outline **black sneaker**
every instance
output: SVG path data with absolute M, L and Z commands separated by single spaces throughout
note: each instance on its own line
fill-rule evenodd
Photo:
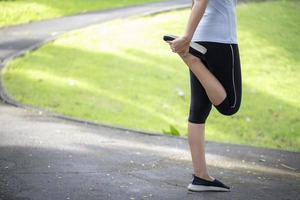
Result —
M 199 44 L 194 42 L 190 42 L 190 44 L 189 53 L 190 53 L 195 56 L 199 58 L 204 58 L 202 57 L 206 54 L 207 50 L 205 47 Z M 166 41 L 171 41 L 177 38 L 179 36 L 169 35 L 164 35 L 163 39 Z
M 227 186 L 218 180 L 216 179 L 212 180 L 214 181 L 209 181 L 196 176 L 193 173 L 193 178 L 194 176 L 192 183 L 191 182 L 188 186 L 188 190 L 193 191 L 230 191 L 230 187 L 228 186 Z

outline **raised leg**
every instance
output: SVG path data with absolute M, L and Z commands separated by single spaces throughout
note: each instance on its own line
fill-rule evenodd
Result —
M 213 105 L 217 106 L 218 105 L 225 99 L 227 95 L 225 90 L 221 83 L 218 80 L 205 66 L 201 61 L 201 60 L 189 53 L 185 56 L 180 55 L 180 56 L 186 64 L 196 76 L 204 88 L 206 92 L 208 97 Z

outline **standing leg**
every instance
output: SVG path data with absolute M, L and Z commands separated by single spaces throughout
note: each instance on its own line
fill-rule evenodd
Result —
M 234 51 L 238 51 L 233 46 L 225 44 L 209 44 L 209 52 L 204 59 L 204 65 L 199 58 L 192 56 L 186 56 L 182 58 L 189 68 L 191 80 L 191 98 L 188 128 L 188 140 L 191 153 L 194 172 L 196 176 L 206 180 L 213 181 L 215 178 L 209 175 L 206 163 L 205 152 L 205 121 L 209 114 L 212 104 L 223 114 L 232 114 L 237 111 L 240 101 L 240 84 L 241 82 L 238 58 L 238 54 L 234 55 Z M 191 184 L 187 188 L 192 189 L 197 186 L 195 181 L 195 185 Z M 226 190 L 230 187 L 225 186 L 221 188 Z
M 188 122 L 188 140 L 190 148 L 193 166 L 194 172 L 195 175 L 201 178 L 208 180 L 214 180 L 214 178 L 213 177 L 209 175 L 206 164 L 205 151 L 205 123 L 199 124 Z
M 205 122 L 210 112 L 212 105 L 208 97 L 204 88 L 199 81 L 195 74 L 189 69 L 190 77 L 190 82 L 191 96 L 190 109 L 188 121 L 188 140 L 191 153 L 192 160 L 194 172 L 195 175 L 201 178 L 208 180 L 214 179 L 208 175 L 208 171 L 206 166 L 205 153 Z

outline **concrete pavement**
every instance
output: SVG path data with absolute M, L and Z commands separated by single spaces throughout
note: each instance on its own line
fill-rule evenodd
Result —
M 228 193 L 196 193 L 187 191 L 186 186 L 191 181 L 192 165 L 186 138 L 175 137 L 156 134 L 145 134 L 129 130 L 125 131 L 112 128 L 94 125 L 86 125 L 56 118 L 39 112 L 0 104 L 0 136 L 0 199 L 30 199 L 34 200 L 71 199 L 97 200 L 102 199 L 212 199 L 264 199 L 299 199 L 300 178 L 299 167 L 300 154 L 296 153 L 213 142 L 206 142 L 208 166 L 212 175 L 220 179 L 232 187 L 232 191 Z

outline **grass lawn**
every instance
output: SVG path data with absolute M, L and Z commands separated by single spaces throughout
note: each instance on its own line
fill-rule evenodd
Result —
M 12 25 L 50 18 L 68 15 L 90 11 L 112 8 L 125 6 L 134 4 L 138 4 L 150 2 L 161 1 L 159 0 L 97 0 L 25 0 L 3 1 L 0 0 L 0 27 L 3 26 Z
M 13 98 L 26 104 L 34 105 L 67 115 L 88 119 L 103 123 L 137 129 L 163 133 L 172 126 L 183 136 L 187 134 L 187 117 L 189 108 L 190 92 L 188 68 L 184 64 L 179 57 L 171 52 L 168 45 L 161 40 L 164 33 L 182 34 L 185 23 L 188 19 L 189 9 L 146 17 L 118 20 L 68 33 L 54 42 L 11 62 L 3 71 L 5 86 Z M 214 108 L 207 122 L 206 135 L 209 140 L 252 145 L 296 151 L 300 151 L 300 53 L 300 28 L 297 23 L 300 19 L 300 1 L 275 1 L 273 2 L 241 4 L 238 7 L 238 34 L 241 60 L 242 64 L 243 86 L 242 104 L 239 112 L 232 116 L 222 116 Z M 183 92 L 183 96 L 178 94 Z

